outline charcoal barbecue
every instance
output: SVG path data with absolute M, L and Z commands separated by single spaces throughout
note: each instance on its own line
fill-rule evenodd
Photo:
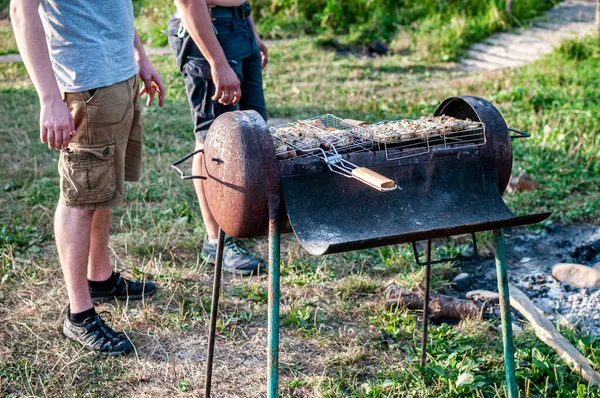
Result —
M 208 204 L 220 228 L 214 279 L 205 392 L 210 397 L 212 367 L 224 237 L 245 238 L 269 235 L 268 366 L 268 397 L 278 397 L 280 232 L 293 232 L 305 250 L 315 256 L 403 243 L 412 244 L 416 261 L 425 267 L 425 304 L 421 362 L 425 364 L 426 352 L 430 265 L 439 262 L 462 260 L 473 257 L 431 259 L 432 239 L 465 234 L 471 234 L 475 256 L 477 252 L 475 232 L 493 230 L 494 235 L 504 343 L 505 364 L 509 398 L 517 398 L 506 262 L 502 229 L 542 222 L 550 213 L 516 216 L 506 205 L 501 196 L 509 182 L 512 165 L 512 138 L 527 137 L 526 133 L 508 127 L 499 111 L 488 101 L 475 96 L 448 97 L 435 111 L 435 116 L 445 115 L 474 122 L 474 126 L 466 130 L 390 142 L 377 142 L 370 127 L 330 115 L 326 115 L 270 129 L 258 114 L 252 111 L 234 111 L 219 116 L 211 126 L 204 147 L 173 164 L 183 179 L 203 178 Z M 183 162 L 200 152 L 204 158 L 204 176 L 185 175 L 178 167 Z M 315 134 L 319 144 L 305 146 L 291 137 L 285 131 L 308 131 L 316 126 L 322 131 Z M 419 241 L 427 242 L 424 257 L 417 251 Z

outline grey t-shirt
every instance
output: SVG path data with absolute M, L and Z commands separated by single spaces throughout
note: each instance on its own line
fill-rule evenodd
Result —
M 41 0 L 39 12 L 44 26 L 51 62 L 60 90 L 64 92 L 79 92 L 111 85 L 129 79 L 137 73 L 137 66 L 134 56 L 134 26 L 133 9 L 131 0 Z

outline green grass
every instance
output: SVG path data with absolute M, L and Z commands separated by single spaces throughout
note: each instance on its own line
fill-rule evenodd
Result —
M 18 53 L 17 46 L 14 37 L 11 25 L 7 20 L 0 20 L 0 55 L 13 54 Z M 0 15 L 2 8 L 0 4 Z
M 0 66 L 0 226 L 0 396 L 33 396 L 197 396 L 202 390 L 212 269 L 200 260 L 199 251 L 204 233 L 192 185 L 178 179 L 168 165 L 192 149 L 191 121 L 179 72 L 170 56 L 153 59 L 168 88 L 165 108 L 142 109 L 145 129 L 144 168 L 141 182 L 126 186 L 125 204 L 114 211 L 111 240 L 112 257 L 116 267 L 157 282 L 161 288 L 156 297 L 145 303 L 108 303 L 97 309 L 113 313 L 112 326 L 130 332 L 138 352 L 122 359 L 101 359 L 79 351 L 77 345 L 66 343 L 58 332 L 66 297 L 53 240 L 52 217 L 57 195 L 56 155 L 38 142 L 38 99 L 20 63 Z M 448 96 L 470 93 L 488 98 L 500 108 L 510 125 L 533 133 L 529 140 L 515 141 L 515 172 L 524 169 L 541 184 L 537 191 L 505 196 L 511 207 L 523 213 L 551 208 L 554 223 L 600 221 L 598 112 L 600 52 L 597 39 L 570 42 L 536 64 L 513 71 L 454 80 L 442 67 L 396 56 L 371 59 L 325 51 L 306 37 L 271 47 L 272 61 L 265 73 L 266 96 L 272 116 L 305 117 L 327 112 L 370 121 L 430 114 Z M 422 282 L 422 269 L 414 265 L 408 246 L 396 246 L 317 258 L 308 257 L 291 235 L 282 239 L 282 395 L 329 397 L 423 397 L 503 397 L 502 347 L 496 322 L 433 325 L 430 332 L 429 363 L 421 377 L 418 313 L 383 307 L 384 291 L 389 282 L 410 288 Z M 266 277 L 245 279 L 226 275 L 220 313 L 215 385 L 217 397 L 234 390 L 238 396 L 251 396 L 264 387 L 266 323 Z M 526 398 L 570 397 L 583 388 L 585 397 L 599 396 L 598 388 L 586 389 L 583 382 L 527 330 L 516 339 L 519 384 Z M 596 366 L 600 366 L 600 340 L 565 329 L 565 334 Z M 447 265 L 433 268 L 433 289 L 441 290 L 457 270 Z M 463 240 L 450 240 L 436 247 L 436 255 L 455 254 L 464 250 Z M 246 242 L 252 250 L 266 257 L 267 247 L 264 238 Z

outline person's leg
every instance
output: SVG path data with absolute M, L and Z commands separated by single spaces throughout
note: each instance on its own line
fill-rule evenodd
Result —
M 199 202 L 202 216 L 206 230 L 207 235 L 210 240 L 216 240 L 218 232 L 218 225 L 208 206 L 204 191 L 203 180 L 198 179 L 194 179 L 194 186 Z M 193 175 L 204 175 L 203 170 L 204 154 L 198 154 L 193 158 L 192 167 L 192 171 Z M 197 141 L 195 150 L 202 149 L 203 145 Z
M 103 208 L 95 211 L 92 218 L 89 245 L 89 251 L 87 273 L 87 279 L 91 281 L 106 281 L 112 274 L 112 266 L 110 260 L 110 254 L 108 245 L 109 241 L 109 235 L 111 215 L 111 208 Z
M 87 278 L 88 255 L 89 255 L 91 225 L 94 211 L 69 207 L 62 204 L 58 204 L 55 215 L 55 237 L 60 261 L 64 276 L 68 294 L 71 313 L 79 313 L 91 309 L 93 306 L 88 289 Z
M 215 89 L 210 70 L 210 66 L 206 60 L 197 58 L 193 58 L 188 60 L 184 66 L 182 75 L 185 83 L 192 116 L 194 122 L 195 150 L 202 149 L 204 140 L 208 130 L 214 119 L 223 113 L 237 109 L 237 106 L 224 106 L 215 102 L 211 98 Z M 203 184 L 203 180 L 195 179 L 193 181 L 207 235 L 210 240 L 217 240 L 218 225 L 209 209 L 205 195 Z M 204 154 L 198 154 L 192 158 L 192 173 L 195 175 L 204 175 Z
M 129 352 L 133 348 L 131 343 L 125 336 L 118 334 L 105 324 L 95 311 L 88 288 L 87 277 L 87 270 L 90 242 L 90 237 L 95 210 L 82 209 L 69 207 L 59 203 L 55 215 L 55 238 L 69 298 L 69 307 L 63 325 L 63 334 L 68 338 L 81 344 L 87 349 L 98 352 L 104 355 L 119 355 Z
M 189 54 L 182 62 L 182 74 L 194 123 L 194 132 L 196 140 L 195 150 L 201 149 L 209 129 L 214 119 L 223 113 L 239 109 L 238 105 L 222 105 L 211 99 L 215 89 L 210 66 L 194 44 L 189 49 L 185 43 L 181 48 L 188 48 Z M 227 271 L 242 275 L 250 275 L 264 269 L 263 265 L 235 242 L 228 236 L 225 243 L 223 269 Z M 216 242 L 219 227 L 208 205 L 205 194 L 203 181 L 195 179 L 194 184 L 206 230 L 206 235 L 201 252 L 202 258 L 211 263 L 215 261 L 216 253 Z M 221 42 L 224 51 L 234 71 L 242 82 L 241 67 L 241 60 L 249 55 L 248 46 L 243 47 L 238 44 L 231 46 L 226 46 Z M 204 175 L 204 154 L 195 155 L 192 161 L 192 174 L 197 175 Z M 222 28 L 216 20 L 215 24 L 218 31 L 224 33 Z M 190 40 L 188 36 L 182 41 Z M 240 62 L 235 60 L 240 58 Z
M 111 212 L 111 208 L 102 208 L 96 210 L 92 218 L 90 238 L 90 245 L 87 276 L 90 296 L 94 302 L 102 302 L 115 299 L 126 300 L 138 300 L 153 295 L 157 290 L 156 286 L 153 282 L 147 281 L 134 281 L 124 278 L 118 273 L 113 271 L 113 267 L 110 260 L 109 239 Z
M 107 204 L 99 204 L 92 219 L 88 268 L 88 286 L 93 302 L 102 302 L 116 299 L 125 300 L 138 300 L 156 293 L 156 285 L 148 281 L 132 281 L 122 277 L 119 273 L 113 271 L 110 255 L 109 244 L 109 239 L 111 216 L 111 208 L 119 203 L 114 202 Z M 98 132 L 97 136 L 103 134 L 115 139 L 115 171 L 117 178 L 117 189 L 119 202 L 121 201 L 124 190 L 124 181 L 139 181 L 141 174 L 142 150 L 142 140 L 141 105 L 139 99 L 139 80 L 136 76 L 127 81 L 121 91 L 113 94 L 113 98 L 127 94 L 127 98 L 132 101 L 130 109 L 123 121 L 111 131 L 105 128 Z

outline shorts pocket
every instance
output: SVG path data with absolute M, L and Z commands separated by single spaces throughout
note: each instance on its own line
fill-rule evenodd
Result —
M 88 125 L 93 126 L 106 126 L 121 123 L 132 105 L 132 89 L 130 86 L 130 79 L 107 87 L 97 88 L 95 93 L 90 97 L 84 96 L 88 121 Z M 85 95 L 90 95 L 86 91 Z
M 185 64 L 183 69 L 185 73 L 195 77 L 200 78 L 207 80 L 212 80 L 211 69 L 210 65 L 206 59 L 200 59 L 190 58 Z
M 210 65 L 205 59 L 188 59 L 183 68 L 183 76 L 190 105 L 196 115 L 202 118 L 214 118 L 214 105 L 211 98 L 215 89 L 212 79 Z
M 68 148 L 62 151 L 59 163 L 61 194 L 62 198 L 67 205 L 75 207 L 97 204 L 109 201 L 114 197 L 116 190 L 116 173 L 114 160 L 115 144 L 81 144 L 71 143 Z
M 235 22 L 233 18 L 218 18 L 213 24 L 215 31 L 216 29 L 216 34 L 218 41 L 222 44 L 232 35 L 235 29 Z

